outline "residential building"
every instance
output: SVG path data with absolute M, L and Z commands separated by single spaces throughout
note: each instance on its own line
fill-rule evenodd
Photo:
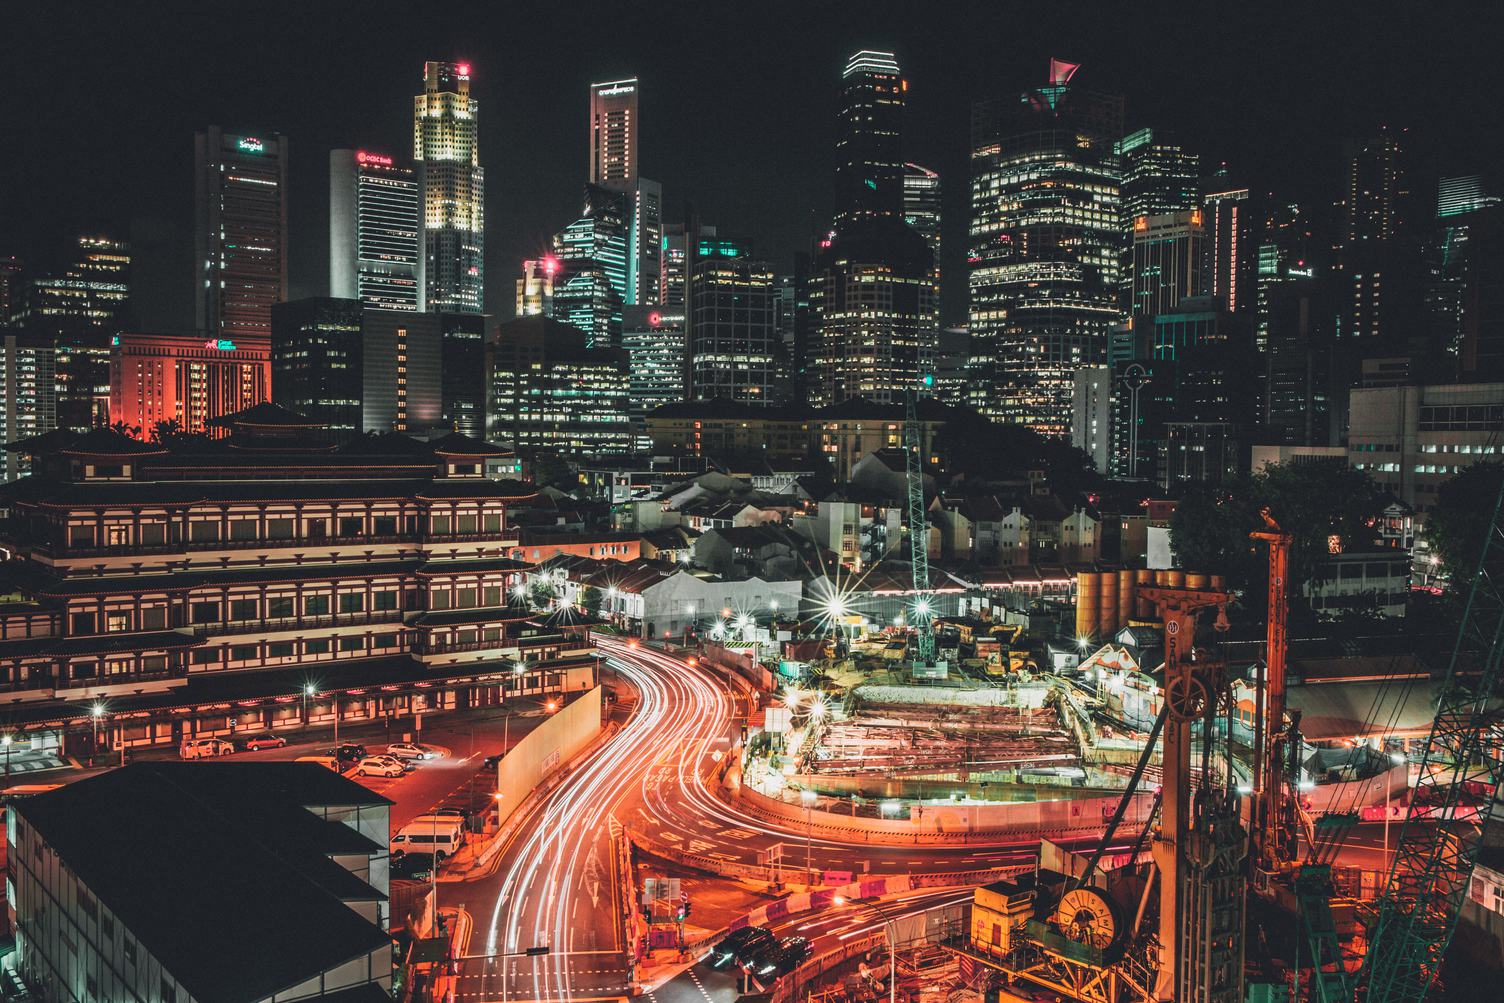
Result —
M 214 1000 L 232 1003 L 336 997 L 343 1002 L 389 1000 L 398 964 L 388 916 L 389 799 L 314 762 L 204 763 L 138 763 L 83 779 L 10 806 L 8 897 L 16 934 L 17 968 L 39 1000 Z M 109 821 L 107 825 L 78 825 L 83 817 Z
M 419 166 L 423 211 L 425 309 L 475 313 L 484 311 L 484 171 L 479 162 L 478 104 L 471 94 L 471 66 L 467 63 L 432 61 L 425 63 L 423 92 L 414 98 L 414 159 Z
M 1111 367 L 1099 366 L 1080 369 L 1075 376 L 1070 443 L 1090 456 L 1097 470 L 1104 473 L 1108 472 L 1112 441 L 1111 428 L 1113 379 Z
M 331 440 L 312 420 L 269 403 L 216 420 L 229 441 L 148 443 L 106 429 L 46 435 L 9 446 L 32 457 L 32 474 L 3 488 L 10 513 L 2 543 L 16 557 L 4 566 L 10 602 L 0 617 L 5 644 L 0 680 L 18 699 L 7 720 L 29 747 L 50 746 L 74 757 L 118 756 L 121 749 L 328 727 L 336 720 L 367 723 L 495 704 L 514 696 L 593 686 L 595 666 L 583 640 L 518 615 L 505 598 L 524 566 L 501 556 L 516 540 L 509 513 L 535 498 L 531 486 L 485 477 L 485 464 L 509 451 L 456 434 L 425 443 L 396 434 L 358 434 Z
M 570 325 L 542 316 L 530 316 L 500 324 L 489 352 L 491 436 L 511 442 L 516 449 L 546 449 L 588 455 L 632 452 L 634 445 L 629 399 L 631 382 L 629 354 L 620 349 L 590 346 L 585 333 Z
M 132 428 L 145 439 L 159 423 L 172 423 L 184 433 L 210 432 L 214 420 L 269 400 L 271 391 L 270 314 L 267 310 L 267 335 L 252 338 L 243 344 L 224 338 L 125 332 L 117 335 L 110 359 L 110 413 L 112 421 Z
M 373 307 L 398 310 L 421 310 L 426 308 L 423 267 L 424 259 L 420 189 L 414 168 L 397 163 L 391 156 L 364 150 L 338 149 L 330 152 L 330 292 L 332 297 L 357 299 Z
M 195 292 L 197 325 L 202 339 L 224 340 L 264 349 L 270 339 L 270 307 L 286 298 L 288 233 L 287 199 L 288 140 L 278 134 L 233 134 L 213 125 L 195 136 Z
M 1122 133 L 1123 99 L 1071 85 L 1075 65 L 1052 61 L 1048 83 L 1025 94 L 975 103 L 972 112 L 972 188 L 969 262 L 972 406 L 988 416 L 1025 425 L 1045 435 L 1064 436 L 1069 432 L 1074 374 L 1079 368 L 1104 362 L 1108 329 L 1118 320 L 1121 261 L 1124 246 L 1119 205 L 1121 167 L 1114 145 Z

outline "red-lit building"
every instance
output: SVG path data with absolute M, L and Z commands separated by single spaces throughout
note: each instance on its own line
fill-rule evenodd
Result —
M 139 428 L 142 438 L 159 422 L 176 420 L 186 432 L 206 432 L 212 420 L 244 410 L 271 398 L 271 356 L 269 339 L 237 342 L 199 336 L 123 333 L 115 340 L 110 361 L 110 420 Z

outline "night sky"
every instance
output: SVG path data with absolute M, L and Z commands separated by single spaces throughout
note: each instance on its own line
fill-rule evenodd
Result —
M 906 157 L 940 170 L 947 188 L 945 320 L 963 321 L 968 122 L 970 99 L 1040 83 L 1050 55 L 1084 64 L 1074 83 L 1126 95 L 1129 125 L 1172 130 L 1209 165 L 1225 161 L 1243 182 L 1298 199 L 1328 203 L 1338 195 L 1341 138 L 1384 122 L 1409 129 L 1421 172 L 1499 173 L 1504 77 L 1500 18 L 1442 4 L 1241 4 L 1233 15 L 1224 4 L 909 3 L 900 5 L 840 3 L 274 3 L 7 3 L 0 26 L 0 137 L 0 254 L 16 253 L 41 271 L 60 266 L 67 243 L 79 231 L 126 233 L 136 248 L 135 312 L 143 330 L 186 331 L 192 327 L 192 147 L 194 130 L 210 122 L 248 131 L 282 131 L 291 137 L 291 298 L 327 293 L 327 150 L 356 145 L 410 157 L 412 104 L 425 59 L 461 59 L 473 63 L 487 190 L 487 300 L 490 313 L 510 315 L 516 267 L 576 214 L 587 165 L 588 83 L 637 74 L 642 80 L 642 173 L 664 183 L 667 219 L 681 218 L 685 203 L 782 268 L 828 215 L 837 83 L 846 54 L 860 47 L 894 49 L 910 85 Z

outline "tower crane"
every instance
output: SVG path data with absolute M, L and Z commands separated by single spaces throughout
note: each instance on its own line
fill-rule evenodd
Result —
M 904 438 L 906 461 L 907 514 L 910 542 L 910 556 L 914 601 L 909 618 L 916 631 L 916 665 L 931 666 L 935 663 L 935 641 L 933 625 L 933 601 L 930 591 L 928 552 L 928 525 L 924 500 L 921 435 L 917 415 L 919 388 L 915 385 L 906 395 Z M 927 385 L 933 384 L 933 376 L 926 374 L 920 381 Z
M 1455 930 L 1487 823 L 1499 809 L 1504 745 L 1500 740 L 1504 643 L 1504 486 L 1494 502 L 1431 731 L 1420 764 L 1411 810 L 1402 827 L 1386 885 L 1369 929 L 1369 946 L 1358 974 L 1357 994 L 1364 1003 L 1420 1003 L 1434 985 Z M 1460 811 L 1467 786 L 1477 785 L 1487 792 L 1487 802 L 1475 813 Z

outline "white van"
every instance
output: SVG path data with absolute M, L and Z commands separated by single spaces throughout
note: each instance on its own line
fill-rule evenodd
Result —
M 390 846 L 391 853 L 410 852 L 432 853 L 437 861 L 453 854 L 464 844 L 464 819 L 451 815 L 423 815 L 410 821 L 391 837 Z
M 181 758 L 187 760 L 206 758 L 212 758 L 229 755 L 235 752 L 233 744 L 225 740 L 213 738 L 201 738 L 199 739 L 186 739 L 181 743 L 179 753 Z

